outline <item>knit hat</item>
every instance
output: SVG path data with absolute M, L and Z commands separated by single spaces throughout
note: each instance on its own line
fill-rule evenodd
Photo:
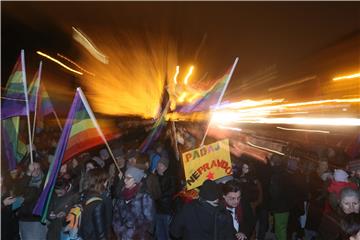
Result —
M 226 175 L 226 176 L 220 178 L 214 181 L 218 184 L 224 184 L 229 181 L 234 179 L 234 177 L 230 175 Z
M 101 158 L 101 159 L 105 160 L 109 158 L 109 154 L 107 150 L 108 149 L 104 149 L 100 150 L 99 154 Z
M 136 183 L 139 183 L 141 180 L 145 175 L 144 171 L 139 169 L 135 167 L 128 167 L 125 173 L 125 175 L 129 175 L 133 177 Z
M 335 181 L 340 182 L 348 182 L 348 176 L 349 176 L 344 170 L 340 169 L 335 169 L 334 172 L 334 177 Z
M 211 180 L 207 180 L 201 185 L 199 195 L 202 199 L 210 201 L 214 201 L 218 199 L 220 195 L 220 189 L 217 183 Z
M 161 156 L 158 162 L 159 163 L 161 163 L 165 165 L 167 169 L 169 165 L 169 159 L 167 157 Z
M 120 148 L 118 148 L 114 150 L 113 153 L 113 154 L 115 158 L 118 157 L 125 155 L 124 154 L 122 149 Z
M 100 157 L 99 157 L 96 156 L 92 157 L 93 162 L 94 160 L 102 169 L 105 165 L 104 159 L 103 161 Z

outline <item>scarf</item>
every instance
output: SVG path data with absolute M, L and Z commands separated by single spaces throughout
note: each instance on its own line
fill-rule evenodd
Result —
M 128 201 L 134 198 L 138 192 L 140 188 L 140 184 L 136 184 L 133 188 L 130 189 L 124 188 L 121 193 L 122 198 L 126 201 Z
M 42 171 L 41 171 L 39 175 L 35 177 L 31 177 L 31 179 L 29 183 L 29 187 L 35 187 L 39 188 L 41 186 L 42 180 L 44 175 Z

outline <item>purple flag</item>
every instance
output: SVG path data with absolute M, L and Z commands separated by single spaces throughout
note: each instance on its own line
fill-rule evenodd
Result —
M 63 130 L 59 141 L 57 147 L 53 161 L 49 169 L 44 188 L 33 210 L 33 215 L 42 215 L 42 221 L 43 223 L 46 219 L 49 205 L 58 173 L 61 166 L 64 155 L 71 130 L 73 121 L 76 113 L 83 105 L 78 91 L 77 91 L 70 109 L 67 119 L 66 123 Z

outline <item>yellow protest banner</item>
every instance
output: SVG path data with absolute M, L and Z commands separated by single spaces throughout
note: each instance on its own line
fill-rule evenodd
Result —
M 232 174 L 232 170 L 229 147 L 229 140 L 225 139 L 208 145 L 205 145 L 199 148 L 183 153 L 182 156 L 186 180 L 186 185 L 188 190 L 195 188 L 201 185 L 204 181 L 208 179 L 215 180 L 222 177 Z

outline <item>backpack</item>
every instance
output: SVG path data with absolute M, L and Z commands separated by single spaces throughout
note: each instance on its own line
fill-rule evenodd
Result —
M 93 202 L 98 201 L 102 201 L 102 198 L 98 197 L 93 197 L 89 199 L 84 203 L 80 203 L 76 204 L 71 208 L 66 216 L 66 225 L 63 230 L 61 236 L 61 240 L 81 240 L 81 237 L 78 235 L 81 223 L 81 216 L 85 206 L 86 206 Z

